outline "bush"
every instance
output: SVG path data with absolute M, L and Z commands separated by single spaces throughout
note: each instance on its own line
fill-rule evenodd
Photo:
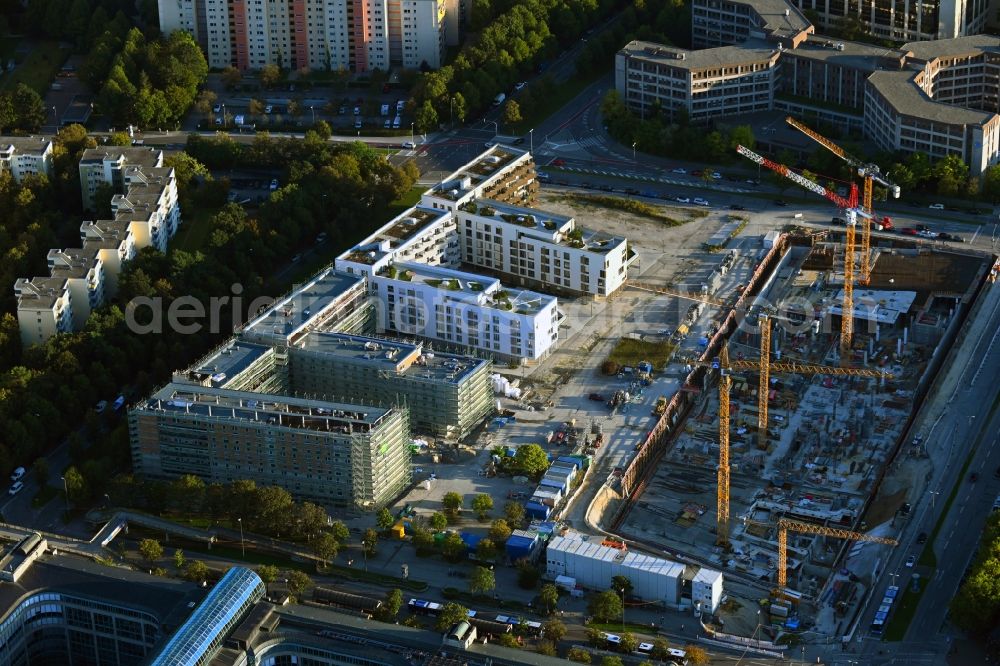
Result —
M 602 363 L 601 370 L 604 375 L 616 375 L 620 369 L 620 365 L 616 362 L 612 360 L 608 359 Z

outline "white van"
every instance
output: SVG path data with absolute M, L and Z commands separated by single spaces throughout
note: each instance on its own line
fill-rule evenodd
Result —
M 398 114 L 394 119 L 392 125 L 394 129 L 399 129 L 400 127 L 401 122 L 401 118 Z
M 495 98 L 493 102 L 493 106 L 499 106 L 505 102 L 507 96 L 503 93 L 499 93 Z

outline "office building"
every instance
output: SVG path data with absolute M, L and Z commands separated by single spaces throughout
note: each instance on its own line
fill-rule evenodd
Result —
M 615 292 L 625 282 L 628 257 L 626 238 L 579 227 L 573 218 L 485 199 L 478 199 L 462 205 L 456 214 L 459 228 L 463 263 L 498 274 L 513 284 L 605 297 Z
M 446 41 L 446 0 L 334 0 L 314 3 L 302 0 L 272 0 L 262 4 L 244 0 L 158 0 L 160 28 L 165 34 L 181 29 L 191 34 L 205 52 L 210 68 L 233 66 L 241 70 L 257 70 L 270 63 L 287 69 L 342 70 L 361 73 L 398 67 L 417 69 L 424 65 L 433 69 L 442 66 Z
M 21 182 L 26 176 L 43 174 L 51 178 L 53 163 L 53 147 L 51 139 L 44 137 L 7 137 L 0 137 L 0 172 L 9 171 L 16 182 Z
M 279 485 L 295 496 L 329 506 L 351 506 L 364 510 L 376 510 L 389 503 L 410 483 L 409 432 L 407 409 L 400 407 L 378 407 L 196 385 L 189 383 L 169 383 L 129 410 L 129 426 L 133 465 L 137 473 L 156 478 L 174 478 L 189 473 L 215 483 L 252 478 L 260 485 Z
M 457 441 L 469 435 L 494 409 L 491 382 L 492 364 L 489 360 L 428 350 L 423 343 L 315 331 L 307 334 L 294 346 L 289 349 L 291 385 L 296 392 L 340 400 L 348 399 L 374 405 L 404 404 L 408 409 L 411 430 Z
M 712 46 L 699 51 L 687 51 L 640 42 L 631 42 L 616 55 L 616 87 L 632 111 L 643 116 L 655 107 L 674 112 L 684 106 L 693 120 L 704 122 L 727 117 L 739 118 L 752 111 L 777 110 L 832 124 L 846 130 L 859 130 L 883 151 L 924 152 L 934 159 L 956 154 L 969 166 L 971 175 L 978 176 L 1000 160 L 1000 38 L 988 34 L 908 43 L 897 49 L 833 39 L 812 34 L 812 26 L 802 26 L 791 3 L 780 12 L 779 0 L 754 0 L 744 3 L 697 0 L 693 9 L 692 26 L 695 42 Z M 729 17 L 718 25 L 742 26 L 746 29 L 706 33 L 719 11 Z M 702 78 L 685 75 L 690 63 L 709 63 Z M 762 44 L 777 46 L 764 67 Z M 735 46 L 718 46 L 738 40 Z
M 878 0 L 864 4 L 847 2 L 843 0 L 796 0 L 797 7 L 815 12 L 820 21 L 819 26 L 824 29 L 836 26 L 838 22 L 846 17 L 856 18 L 876 37 L 898 41 L 947 39 L 978 34 L 984 31 L 990 16 L 989 8 L 990 4 L 987 0 L 938 0 L 923 2 L 912 0 L 897 2 L 890 0 Z

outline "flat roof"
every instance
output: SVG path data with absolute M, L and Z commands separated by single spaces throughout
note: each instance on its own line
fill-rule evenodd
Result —
M 258 360 L 270 352 L 272 347 L 239 340 L 231 340 L 214 350 L 191 366 L 188 371 L 202 376 L 206 379 L 210 378 L 223 384 L 237 376 Z
M 59 277 L 34 277 L 29 279 L 23 278 L 16 281 L 14 286 L 18 299 L 18 309 L 35 310 L 50 310 L 67 291 L 67 279 Z
M 394 265 L 397 275 L 393 280 L 400 283 L 422 283 L 436 289 L 445 300 L 453 300 L 503 310 L 509 310 L 521 314 L 534 314 L 556 300 L 556 297 L 528 290 L 513 288 L 501 284 L 498 279 L 477 274 L 436 266 L 432 266 L 416 263 L 402 262 Z
M 332 332 L 311 331 L 302 337 L 295 345 L 301 349 L 338 357 L 356 363 L 369 365 L 400 376 L 421 377 L 437 381 L 458 384 L 480 367 L 489 362 L 479 358 L 447 353 L 424 351 L 422 343 L 407 343 L 402 341 Z
M 786 49 L 781 57 L 800 57 L 864 71 L 872 72 L 880 69 L 880 60 L 902 61 L 907 53 L 902 50 L 888 48 L 866 43 L 854 42 L 821 35 L 809 35 L 806 40 L 793 49 Z
M 293 397 L 279 394 L 267 394 L 171 382 L 134 406 L 137 411 L 193 414 L 220 419 L 262 422 L 274 425 L 299 429 L 326 431 L 365 426 L 371 427 L 392 410 L 387 408 Z
M 336 303 L 338 299 L 354 287 L 365 282 L 364 276 L 345 273 L 328 267 L 315 275 L 309 282 L 295 289 L 245 326 L 242 333 L 263 336 L 273 336 L 288 337 L 306 327 L 314 317 Z
M 683 49 L 646 41 L 634 40 L 622 48 L 620 52 L 631 57 L 682 69 L 695 70 L 724 67 L 748 63 L 755 63 L 776 58 L 779 52 L 777 48 L 761 40 L 749 40 L 739 45 L 725 46 L 696 50 Z
M 451 215 L 450 211 L 430 208 L 418 205 L 398 215 L 368 237 L 340 255 L 337 259 L 370 265 L 373 264 L 388 253 L 400 249 L 419 236 L 427 229 Z
M 50 267 L 50 275 L 54 278 L 84 278 L 92 270 L 96 268 L 99 259 L 95 248 L 68 248 L 64 249 L 51 249 L 47 256 Z
M 894 324 L 899 318 L 910 310 L 918 293 L 914 291 L 889 291 L 862 289 L 855 289 L 853 293 L 853 310 L 855 319 L 873 320 L 883 324 Z M 839 290 L 830 309 L 831 314 L 842 314 L 843 290 Z
M 81 156 L 80 164 L 100 164 L 107 160 L 117 161 L 123 159 L 127 165 L 136 165 L 146 167 L 158 167 L 162 162 L 162 151 L 155 148 L 134 146 L 130 147 L 110 146 L 86 149 Z
M 228 624 L 243 615 L 247 605 L 260 600 L 266 594 L 265 585 L 258 575 L 251 570 L 243 567 L 232 567 L 220 580 L 182 626 L 176 631 L 163 648 L 156 652 L 148 662 L 150 666 L 199 666 L 214 642 L 229 630 Z
M 947 39 L 925 40 L 906 43 L 902 46 L 902 50 L 909 52 L 913 58 L 928 61 L 943 57 L 950 57 L 970 55 L 978 55 L 986 51 L 995 52 L 1000 51 L 1000 37 L 983 34 Z
M 23 137 L 9 136 L 2 136 L 0 139 L 0 153 L 12 149 L 17 152 L 36 152 L 41 155 L 52 147 L 52 141 L 50 137 L 34 136 Z
M 490 148 L 443 179 L 437 184 L 425 192 L 425 196 L 431 196 L 453 200 L 459 199 L 474 188 L 490 182 L 498 173 L 521 157 L 528 154 L 527 150 L 520 149 L 505 145 L 495 145 Z
M 979 111 L 932 100 L 917 84 L 914 79 L 921 73 L 910 70 L 898 71 L 875 71 L 867 79 L 899 114 L 909 117 L 952 125 L 984 125 L 997 115 L 990 112 Z

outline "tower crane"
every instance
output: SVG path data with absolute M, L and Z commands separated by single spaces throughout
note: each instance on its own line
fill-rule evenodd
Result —
M 830 200 L 845 211 L 847 227 L 845 243 L 843 299 L 841 323 L 840 354 L 841 365 L 846 367 L 850 360 L 853 337 L 853 293 L 854 273 L 855 229 L 857 216 L 870 217 L 870 213 L 858 208 L 858 194 L 856 185 L 852 183 L 849 198 L 845 198 L 812 181 L 792 171 L 786 166 L 768 159 L 739 144 L 736 151 L 754 162 L 765 167 Z
M 893 198 L 900 198 L 900 187 L 883 175 L 878 165 L 864 162 L 850 155 L 835 143 L 788 115 L 786 122 L 836 155 L 842 160 L 848 163 L 863 179 L 863 195 L 862 202 L 863 210 L 869 214 L 863 217 L 862 228 L 862 249 L 859 282 L 866 285 L 870 277 L 870 236 L 871 232 L 873 184 L 877 182 L 892 192 Z
M 720 372 L 719 389 L 719 453 L 717 499 L 717 545 L 727 545 L 729 540 L 730 506 L 730 470 L 729 453 L 731 371 L 759 371 L 761 379 L 758 388 L 758 445 L 762 450 L 767 448 L 768 417 L 767 408 L 767 389 L 771 372 L 811 375 L 822 374 L 842 376 L 860 376 L 874 378 L 892 378 L 891 374 L 875 369 L 834 367 L 788 361 L 770 363 L 770 315 L 761 315 L 762 338 L 761 345 L 761 360 L 730 359 L 727 346 L 723 346 L 718 357 L 709 361 L 695 361 L 693 365 L 707 366 Z M 717 299 L 682 293 L 640 282 L 630 285 L 640 289 L 720 306 L 726 303 Z
M 871 536 L 867 534 L 786 519 L 782 518 L 778 522 L 778 551 L 777 594 L 781 595 L 787 586 L 787 536 L 789 531 L 832 537 L 857 541 L 862 541 L 894 546 L 898 545 L 898 541 L 891 538 Z

